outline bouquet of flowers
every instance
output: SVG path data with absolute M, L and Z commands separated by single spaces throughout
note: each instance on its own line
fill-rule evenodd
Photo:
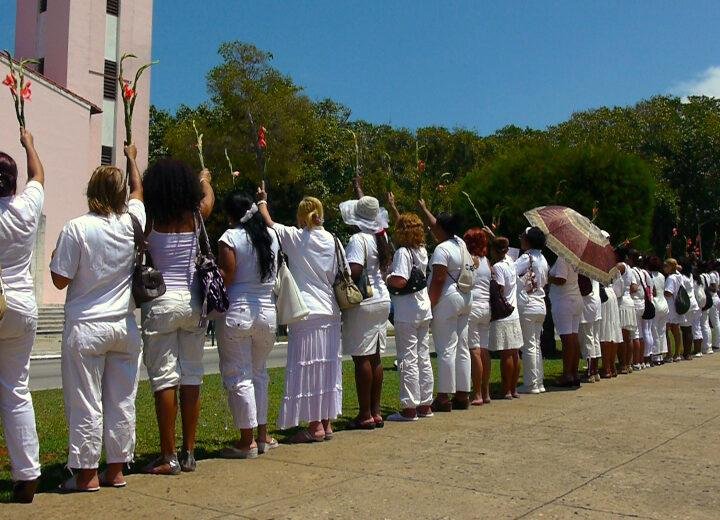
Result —
M 126 134 L 126 143 L 132 143 L 132 119 L 137 93 L 137 84 L 145 70 L 153 65 L 158 63 L 158 61 L 153 61 L 143 65 L 137 70 L 135 77 L 132 83 L 123 77 L 123 63 L 126 59 L 137 58 L 134 54 L 127 53 L 122 55 L 119 63 L 118 82 L 121 90 L 124 108 L 124 115 Z
M 15 106 L 16 116 L 21 128 L 25 128 L 25 102 L 31 100 L 31 82 L 25 80 L 25 69 L 26 65 L 39 63 L 38 60 L 32 59 L 20 60 L 17 65 L 8 50 L 2 53 L 7 57 L 11 73 L 7 75 L 3 82 L 10 90 Z

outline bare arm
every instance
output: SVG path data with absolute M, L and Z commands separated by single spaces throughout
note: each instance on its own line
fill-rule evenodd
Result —
M 357 198 L 359 199 L 363 197 L 364 195 L 361 184 L 361 179 L 359 175 L 356 175 L 353 180 L 353 187 Z
M 351 275 L 352 279 L 356 282 L 358 282 L 359 281 L 362 274 L 362 271 L 364 266 L 360 264 L 353 263 L 349 263 Z
M 564 285 L 567 281 L 566 279 L 557 277 L 549 276 L 548 279 L 548 283 L 551 284 L 560 286 Z
M 394 194 L 391 192 L 387 193 L 388 204 L 393 221 L 397 222 L 400 216 L 400 214 L 397 208 Z
M 400 276 L 395 275 L 389 276 L 386 280 L 386 285 L 392 288 L 397 289 L 401 289 L 405 288 L 408 282 L 405 278 Z
M 218 265 L 226 287 L 232 284 L 234 278 L 236 266 L 236 258 L 234 249 L 223 242 L 220 242 L 219 247 Z
M 442 291 L 448 275 L 447 267 L 442 265 L 437 264 L 432 266 L 432 278 L 430 286 L 428 290 L 431 304 L 431 307 L 435 307 L 440 299 Z
M 51 276 L 53 284 L 57 289 L 62 290 L 68 286 L 72 280 L 56 273 L 51 271 Z
M 427 207 L 424 200 L 422 198 L 417 202 L 421 210 L 421 215 L 424 221 L 429 228 L 435 239 L 439 241 L 438 237 L 443 235 L 438 231 L 441 231 L 437 224 L 437 220 Z
M 199 204 L 199 208 L 203 219 L 207 219 L 212 212 L 215 202 L 215 198 L 214 191 L 211 184 L 212 176 L 211 172 L 207 169 L 205 169 L 200 172 L 200 182 L 203 196 Z
M 32 134 L 24 128 L 20 127 L 20 141 L 22 145 L 26 150 L 27 164 L 28 181 L 35 181 L 43 185 L 45 180 L 44 169 L 34 146 L 34 140 Z
M 127 159 L 128 174 L 129 182 L 129 198 L 143 201 L 143 189 L 139 171 L 136 161 L 137 154 L 137 150 L 134 144 L 129 144 L 124 147 L 124 153 Z

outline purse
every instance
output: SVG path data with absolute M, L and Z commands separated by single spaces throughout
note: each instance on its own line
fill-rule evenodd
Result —
M 201 316 L 198 327 L 207 328 L 208 315 L 213 312 L 222 313 L 226 312 L 229 306 L 229 301 L 225 284 L 214 256 L 211 251 L 209 240 L 201 213 L 196 210 L 194 214 L 195 220 L 198 249 L 195 261 L 196 271 L 196 277 L 198 281 L 200 299 L 202 303 L 201 310 Z
M 346 261 L 344 252 L 337 237 L 333 236 L 335 243 L 335 252 L 337 267 L 337 271 L 335 280 L 333 284 L 333 289 L 336 300 L 341 310 L 347 310 L 359 305 L 362 301 L 364 297 L 352 279 L 350 271 L 346 267 Z
M 607 291 L 604 285 L 600 285 L 599 288 L 599 292 L 601 303 L 604 303 L 608 301 L 608 296 Z
M 641 271 L 634 267 L 634 270 L 638 277 L 640 281 L 641 285 L 643 289 L 644 299 L 644 310 L 642 315 L 642 319 L 647 320 L 651 320 L 655 318 L 656 312 L 655 306 L 652 300 L 652 296 L 651 292 L 647 286 L 644 281 L 644 277 Z
M 287 258 L 282 249 L 279 245 L 276 279 L 273 291 L 275 295 L 275 302 L 278 324 L 285 325 L 295 323 L 304 319 L 310 312 L 303 299 L 299 289 L 287 265 Z M 278 235 L 278 245 L 280 243 Z
M 455 283 L 457 288 L 460 293 L 467 294 L 471 292 L 474 285 L 474 263 L 470 254 L 463 240 L 458 240 L 461 253 L 462 263 L 459 274 L 457 278 L 453 277 L 448 269 L 448 275 Z
M 680 286 L 675 297 L 675 310 L 678 315 L 682 315 L 686 314 L 689 310 L 691 305 L 688 293 L 684 286 L 680 285 Z
M 364 236 L 361 235 L 361 239 L 363 243 L 364 255 L 364 264 L 360 278 L 357 285 L 364 299 L 372 298 L 374 293 L 372 285 L 369 279 L 367 270 L 368 260 L 368 256 L 367 245 Z
M 131 286 L 131 290 L 136 306 L 139 306 L 165 294 L 166 288 L 162 273 L 154 268 L 146 239 L 141 224 L 135 215 L 129 213 L 132 223 L 134 236 L 135 250 L 135 262 L 132 277 Z
M 591 294 L 593 290 L 592 286 L 592 282 L 590 278 L 582 274 L 578 274 L 578 285 L 581 296 L 587 296 Z
M 702 311 L 707 311 L 713 307 L 713 296 L 711 292 L 707 283 L 707 274 L 700 275 L 702 286 L 704 290 L 706 301 L 705 305 L 702 307 Z
M 491 267 L 491 278 L 489 288 L 489 303 L 491 316 L 490 321 L 494 321 L 506 318 L 514 312 L 515 308 L 510 304 L 506 300 L 500 285 L 496 281 L 494 272 Z
M 409 253 L 410 253 L 412 261 L 412 266 L 406 285 L 401 289 L 397 289 L 388 287 L 388 291 L 393 295 L 405 295 L 417 292 L 427 287 L 427 278 L 423 272 L 415 262 L 415 257 L 411 249 L 406 248 Z

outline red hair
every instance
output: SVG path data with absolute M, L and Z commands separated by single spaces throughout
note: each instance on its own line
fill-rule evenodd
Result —
M 485 231 L 479 227 L 472 227 L 466 231 L 463 237 L 469 252 L 473 255 L 482 257 L 487 255 L 488 241 Z

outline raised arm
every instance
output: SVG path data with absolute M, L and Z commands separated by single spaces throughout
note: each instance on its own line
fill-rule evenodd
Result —
M 234 249 L 227 244 L 221 241 L 219 245 L 218 265 L 226 287 L 231 285 L 234 278 L 236 267 L 236 258 Z
M 127 159 L 127 169 L 130 193 L 128 198 L 143 201 L 143 189 L 139 171 L 136 161 L 137 154 L 137 150 L 134 144 L 129 144 L 124 147 L 124 153 Z
M 389 209 L 393 220 L 395 223 L 399 219 L 400 215 L 398 208 L 397 208 L 394 194 L 392 192 L 388 192 L 387 196 L 388 204 Z
M 214 191 L 211 184 L 212 176 L 211 172 L 207 169 L 203 169 L 200 173 L 200 182 L 203 196 L 200 202 L 199 207 L 203 219 L 207 219 L 212 212 L 215 202 L 215 198 Z
M 438 237 L 441 236 L 440 230 L 437 224 L 437 220 L 427 207 L 423 198 L 417 201 L 420 209 L 421 209 L 421 216 L 423 220 L 429 228 L 435 239 L 439 241 Z
M 34 140 L 32 134 L 21 126 L 20 131 L 20 141 L 22 145 L 26 150 L 27 164 L 28 181 L 34 181 L 38 182 L 42 185 L 44 185 L 45 176 L 44 175 L 44 169 L 34 146 Z
M 263 180 L 261 184 L 257 191 L 257 204 L 260 213 L 267 227 L 273 227 L 274 223 L 269 212 L 267 201 L 267 195 L 265 187 L 265 183 Z
M 353 180 L 353 186 L 357 199 L 361 199 L 364 195 L 361 184 L 361 180 L 360 176 L 356 174 Z

